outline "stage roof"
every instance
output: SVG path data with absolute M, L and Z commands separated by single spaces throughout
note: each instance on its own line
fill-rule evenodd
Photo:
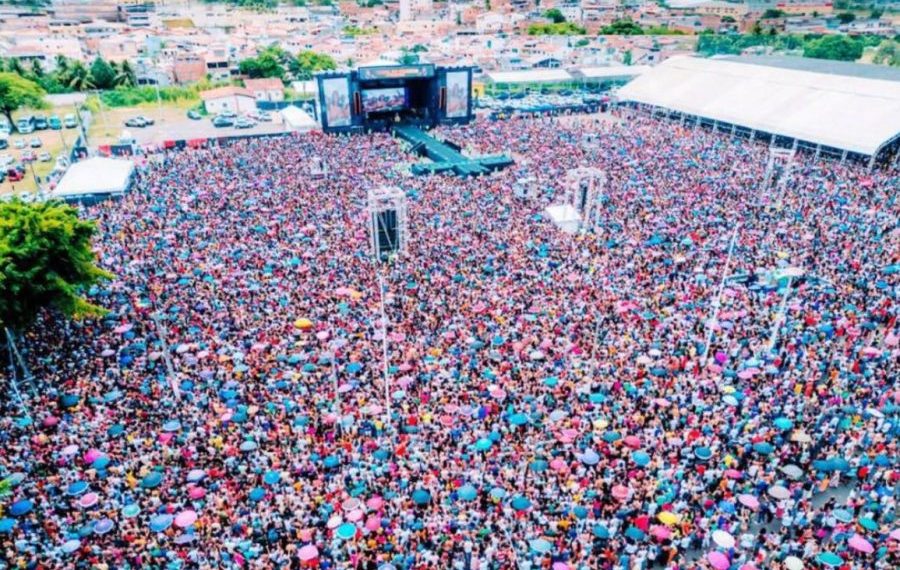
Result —
M 70 166 L 56 187 L 51 193 L 51 197 L 66 199 L 89 195 L 111 195 L 124 193 L 129 185 L 134 166 L 133 161 L 100 157 L 94 157 L 76 163 Z
M 622 101 L 638 102 L 770 133 L 867 155 L 877 154 L 881 147 L 900 135 L 900 81 L 836 74 L 832 68 L 827 72 L 767 65 L 758 62 L 743 62 L 738 59 L 705 59 L 693 57 L 672 57 L 618 90 L 618 98 Z

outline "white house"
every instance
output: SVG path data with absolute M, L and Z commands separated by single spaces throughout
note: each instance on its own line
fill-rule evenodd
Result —
M 247 89 L 233 86 L 227 86 L 201 92 L 200 96 L 203 101 L 207 112 L 215 114 L 221 113 L 224 111 L 231 111 L 237 113 L 248 113 L 256 110 L 256 100 L 251 92 Z
M 275 102 L 284 100 L 284 86 L 280 78 L 264 78 L 262 79 L 248 79 L 244 80 L 245 88 L 251 92 L 257 101 L 270 101 Z

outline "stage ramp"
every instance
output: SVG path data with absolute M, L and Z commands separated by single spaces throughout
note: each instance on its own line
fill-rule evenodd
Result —
M 462 154 L 457 147 L 451 143 L 439 141 L 415 125 L 399 125 L 394 127 L 394 134 L 410 143 L 412 152 L 427 158 L 432 162 L 420 163 L 412 166 L 411 171 L 417 175 L 431 174 L 442 172 L 451 172 L 460 176 L 469 176 L 485 174 L 491 171 L 502 169 L 513 164 L 513 160 L 505 155 L 495 155 L 476 157 L 468 157 Z

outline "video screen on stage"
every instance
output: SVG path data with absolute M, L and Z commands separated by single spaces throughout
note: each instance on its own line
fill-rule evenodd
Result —
M 361 92 L 363 110 L 367 113 L 393 111 L 404 109 L 407 105 L 406 96 L 406 89 L 402 87 L 396 88 L 370 89 Z
M 447 85 L 447 95 L 446 116 L 450 118 L 462 118 L 467 116 L 469 111 L 469 72 L 463 71 L 461 72 L 448 72 L 446 77 Z
M 351 114 L 349 92 L 349 85 L 346 77 L 330 78 L 324 80 L 322 84 L 323 86 L 325 106 L 325 114 L 328 126 L 332 127 L 347 126 L 351 125 Z

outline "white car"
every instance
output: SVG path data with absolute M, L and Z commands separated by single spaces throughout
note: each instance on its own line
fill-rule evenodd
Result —
M 50 162 L 52 159 L 52 155 L 48 152 L 41 152 L 38 156 L 38 160 L 41 162 Z
M 0 157 L 0 169 L 5 169 L 9 166 L 15 162 L 15 160 L 13 156 L 9 154 L 2 154 Z
M 26 143 L 25 139 L 21 138 L 19 138 L 15 140 L 13 144 L 14 148 L 19 149 L 23 149 L 26 147 Z

